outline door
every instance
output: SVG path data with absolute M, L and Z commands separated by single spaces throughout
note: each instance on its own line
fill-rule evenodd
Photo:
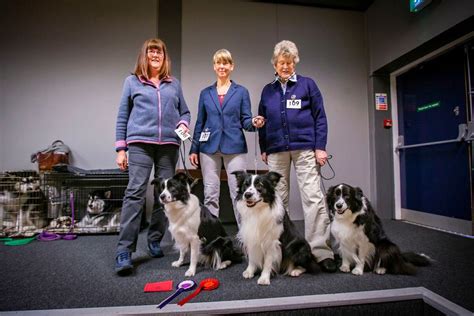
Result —
M 400 169 L 400 203 L 402 210 L 402 218 L 425 224 L 458 232 L 472 234 L 471 144 L 464 139 L 467 124 L 471 116 L 470 99 L 467 79 L 469 75 L 466 45 L 460 45 L 433 59 L 419 64 L 396 78 L 398 113 L 399 140 L 398 153 Z

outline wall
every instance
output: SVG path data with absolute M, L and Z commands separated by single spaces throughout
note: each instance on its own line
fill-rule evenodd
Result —
M 279 40 L 288 39 L 294 41 L 299 48 L 301 62 L 297 66 L 297 73 L 314 78 L 323 94 L 329 125 L 328 153 L 334 156 L 331 162 L 336 172 L 335 179 L 325 182 L 326 187 L 341 182 L 351 183 L 369 191 L 369 156 L 367 98 L 367 47 L 365 39 L 364 13 L 297 6 L 226 0 L 183 0 L 183 13 L 182 82 L 186 100 L 191 109 L 194 122 L 196 118 L 197 104 L 200 90 L 214 82 L 215 75 L 212 69 L 212 55 L 217 49 L 226 48 L 231 51 L 236 62 L 232 79 L 248 88 L 251 96 L 253 114 L 256 113 L 261 91 L 264 85 L 273 80 L 274 70 L 270 62 L 274 46 Z M 293 173 L 291 185 L 290 210 L 293 219 L 303 219 L 296 178 Z M 249 147 L 248 168 L 254 169 L 254 133 L 247 133 L 247 139 Z M 267 169 L 261 161 L 258 151 L 258 168 Z M 332 172 L 325 166 L 322 173 L 329 176 Z
M 470 0 L 433 0 L 432 3 L 417 13 L 409 13 L 409 1 L 391 0 L 377 0 L 366 10 L 369 48 L 370 68 L 371 72 L 380 68 L 406 53 L 460 22 L 472 16 L 474 12 L 474 1 Z
M 30 154 L 46 147 L 54 140 L 61 139 L 72 148 L 72 164 L 78 167 L 88 169 L 115 168 L 115 122 L 124 78 L 132 71 L 140 45 L 147 38 L 156 36 L 157 26 L 157 0 L 143 0 L 138 4 L 126 0 L 68 1 L 51 0 L 41 1 L 15 0 L 2 0 L 0 9 L 1 37 L 2 47 L 0 51 L 1 69 L 0 85 L 1 89 L 0 170 L 35 169 L 36 165 L 30 163 Z

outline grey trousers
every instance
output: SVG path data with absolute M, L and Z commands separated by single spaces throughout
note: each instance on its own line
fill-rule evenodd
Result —
M 268 155 L 267 160 L 270 171 L 274 171 L 279 173 L 283 176 L 280 180 L 276 188 L 281 197 L 285 207 L 288 209 L 290 186 L 290 172 L 291 162 L 294 165 L 301 196 L 304 215 L 305 229 L 305 238 L 311 246 L 312 252 L 316 257 L 318 262 L 328 258 L 334 258 L 333 252 L 330 246 L 330 222 L 326 207 L 323 193 L 321 187 L 320 167 L 316 164 L 315 152 L 311 150 L 296 150 L 298 151 L 281 152 Z
M 141 217 L 146 197 L 146 192 L 152 168 L 154 168 L 154 177 L 169 178 L 175 174 L 177 160 L 178 160 L 179 147 L 175 145 L 157 145 L 151 144 L 137 143 L 129 145 L 128 157 L 129 167 L 129 180 L 123 201 L 121 216 L 121 223 L 118 244 L 116 254 L 126 251 L 131 252 L 135 252 L 140 228 Z M 161 241 L 166 231 L 168 225 L 168 221 L 163 209 L 162 205 L 159 201 L 159 197 L 155 192 L 154 197 L 154 202 L 147 239 L 148 243 Z
M 225 154 L 219 153 L 211 154 L 200 153 L 200 163 L 203 176 L 204 190 L 204 204 L 209 210 L 213 214 L 219 218 L 220 175 L 222 164 L 221 157 L 223 161 L 227 175 L 229 191 L 233 206 L 235 218 L 238 224 L 240 223 L 240 218 L 235 206 L 235 199 L 237 195 L 237 183 L 236 178 L 232 173 L 233 171 L 242 170 L 246 170 L 247 165 L 246 154 Z

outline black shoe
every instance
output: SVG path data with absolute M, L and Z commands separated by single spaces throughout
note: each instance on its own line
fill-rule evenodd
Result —
M 327 258 L 318 263 L 322 269 L 323 271 L 332 273 L 335 272 L 336 272 L 337 268 L 336 262 L 331 258 Z
M 160 243 L 158 242 L 151 242 L 148 246 L 149 253 L 151 257 L 156 258 L 160 258 L 164 256 L 164 254 L 160 246 Z

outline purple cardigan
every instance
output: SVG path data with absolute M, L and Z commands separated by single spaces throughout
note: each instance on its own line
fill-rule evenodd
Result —
M 297 82 L 288 81 L 285 95 L 278 80 L 266 85 L 263 89 L 259 106 L 259 114 L 265 117 L 266 121 L 265 126 L 259 130 L 259 140 L 261 152 L 268 154 L 287 151 L 300 150 L 314 150 L 316 149 L 325 150 L 327 141 L 328 126 L 321 93 L 315 82 L 310 78 L 297 75 Z M 301 100 L 301 108 L 287 108 L 287 100 Z

